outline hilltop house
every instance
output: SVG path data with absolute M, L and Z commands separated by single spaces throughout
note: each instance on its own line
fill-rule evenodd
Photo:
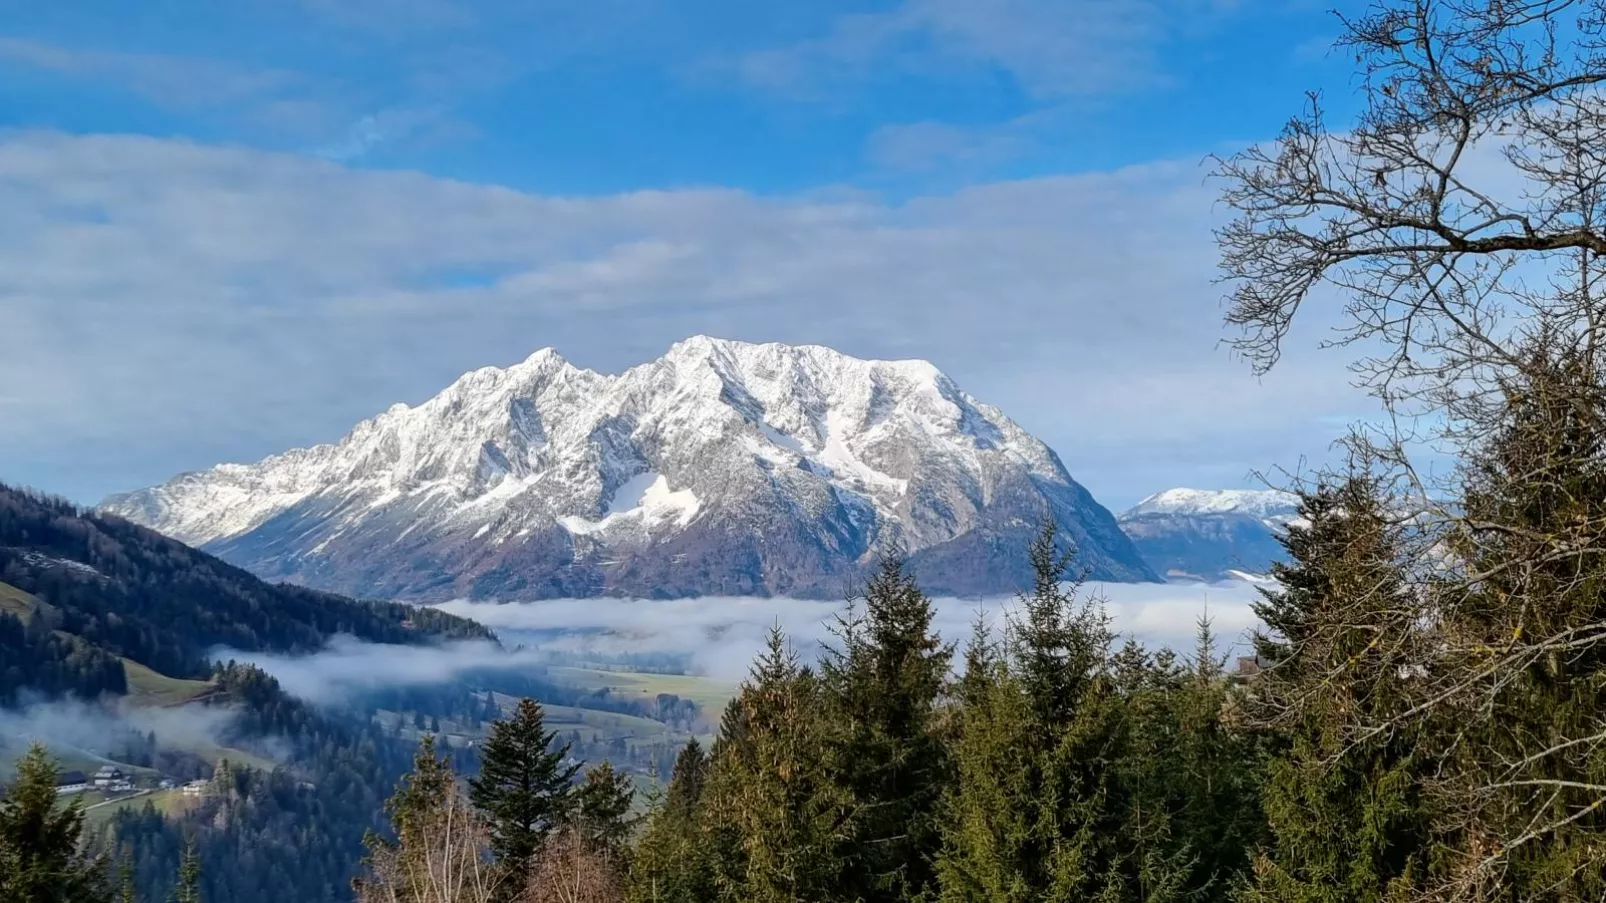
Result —
M 115 766 L 107 765 L 97 770 L 91 781 L 93 787 L 109 792 L 128 792 L 133 790 L 132 776 L 123 772 Z
M 188 796 L 205 796 L 210 782 L 204 779 L 191 781 L 183 785 L 182 790 L 183 795 Z
M 56 793 L 60 795 L 82 792 L 88 790 L 90 786 L 88 777 L 81 771 L 69 771 L 59 775 L 57 780 Z

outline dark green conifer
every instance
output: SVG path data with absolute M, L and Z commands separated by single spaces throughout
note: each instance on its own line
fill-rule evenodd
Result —
M 938 868 L 944 901 L 1029 901 L 1094 897 L 1119 899 L 1126 880 L 1121 865 L 1131 853 L 1122 836 L 1124 813 L 1116 764 L 1123 740 L 1122 708 L 1108 667 L 1113 636 L 1099 600 L 1079 601 L 1076 586 L 1064 584 L 1071 553 L 1060 548 L 1055 524 L 1048 522 L 1029 551 L 1035 577 L 1033 593 L 1020 599 L 1021 615 L 1009 623 L 1002 654 L 990 680 L 966 676 L 967 694 L 984 702 L 965 705 L 957 750 L 958 779 L 949 796 Z
M 511 717 L 494 722 L 491 733 L 480 749 L 481 774 L 469 780 L 471 802 L 489 821 L 492 831 L 492 848 L 500 864 L 514 874 L 524 874 L 532 856 L 546 838 L 572 815 L 577 795 L 573 781 L 581 766 L 578 762 L 567 762 L 570 746 L 555 744 L 556 732 L 545 729 L 543 709 L 537 701 L 522 698 Z
M 1513 899 L 1580 900 L 1606 898 L 1606 750 L 1606 647 L 1600 640 L 1606 620 L 1606 379 L 1596 346 L 1572 347 L 1567 340 L 1543 337 L 1524 350 L 1521 370 L 1502 382 L 1503 403 L 1494 427 L 1469 456 L 1465 468 L 1464 525 L 1451 544 L 1478 581 L 1446 603 L 1446 633 L 1457 643 L 1456 659 L 1436 664 L 1435 672 L 1467 688 L 1443 720 L 1454 722 L 1464 740 L 1450 762 L 1452 803 L 1460 814 L 1454 825 L 1469 896 L 1494 885 Z
M 1174 688 L 1175 741 L 1168 758 L 1168 781 L 1180 797 L 1175 823 L 1179 836 L 1185 839 L 1192 857 L 1188 890 L 1198 900 L 1231 900 L 1250 872 L 1254 854 L 1266 841 L 1260 794 L 1262 759 L 1260 738 L 1237 716 L 1237 692 L 1225 668 L 1225 657 L 1218 654 L 1210 619 L 1200 618 L 1192 666 Z
M 138 903 L 138 896 L 135 881 L 134 867 L 130 858 L 125 857 L 119 864 L 118 871 L 118 886 L 117 903 Z
M 1255 610 L 1270 630 L 1256 639 L 1264 669 L 1252 681 L 1254 707 L 1279 734 L 1282 747 L 1269 763 L 1262 801 L 1271 839 L 1247 898 L 1254 903 L 1357 903 L 1405 899 L 1425 881 L 1431 837 L 1422 784 L 1429 739 L 1417 721 L 1375 735 L 1361 730 L 1368 724 L 1386 721 L 1406 697 L 1414 659 L 1409 648 L 1414 607 L 1398 563 L 1398 535 L 1368 478 L 1356 477 L 1303 496 L 1297 520 L 1282 538 L 1291 560 L 1273 567 L 1280 588 L 1265 591 Z
M 203 903 L 200 887 L 201 867 L 194 839 L 190 838 L 186 843 L 181 859 L 178 875 L 178 880 L 173 896 L 174 903 Z
M 631 856 L 627 898 L 633 903 L 705 903 L 716 898 L 713 864 L 710 858 L 711 843 L 704 829 L 701 805 L 710 760 L 695 736 L 678 754 L 667 790 L 652 806 L 647 816 L 646 826 Z
M 364 837 L 364 846 L 369 850 L 363 864 L 368 871 L 400 872 L 410 864 L 409 858 L 427 855 L 428 843 L 422 835 L 427 831 L 433 817 L 442 807 L 453 788 L 456 777 L 445 757 L 437 755 L 433 735 L 425 735 L 415 755 L 413 770 L 403 778 L 395 792 L 384 804 L 394 837 L 388 838 L 371 831 Z M 361 891 L 365 879 L 359 878 L 353 880 L 354 889 Z M 398 867 L 393 869 L 390 862 L 392 858 L 399 859 Z
M 0 799 L 0 900 L 36 903 L 104 903 L 111 898 L 104 863 L 83 854 L 80 843 L 84 820 L 82 806 L 77 800 L 60 807 L 56 791 L 57 767 L 41 745 L 34 744 L 17 763 L 16 777 Z
M 766 647 L 731 706 L 736 712 L 726 716 L 704 791 L 719 899 L 747 903 L 818 903 L 838 899 L 836 881 L 840 868 L 838 856 L 848 817 L 848 803 L 826 772 L 819 680 L 797 660 L 779 629 L 772 629 Z
M 589 770 L 577 791 L 576 802 L 576 815 L 584 835 L 592 847 L 616 863 L 623 863 L 637 818 L 632 816 L 635 788 L 630 776 L 615 769 L 610 762 L 604 761 Z
M 693 736 L 678 754 L 673 768 L 665 802 L 665 809 L 690 818 L 695 813 L 700 802 L 706 780 L 709 759 L 697 738 Z
M 899 558 L 886 555 L 865 589 L 862 611 L 854 606 L 836 622 L 836 647 L 828 649 L 821 666 L 831 776 L 843 797 L 852 800 L 853 820 L 846 830 L 838 856 L 842 870 L 836 887 L 845 898 L 872 901 L 906 900 L 924 896 L 934 884 L 932 861 L 939 845 L 936 809 L 947 780 L 946 753 L 936 725 L 936 705 L 946 683 L 952 649 L 933 632 L 934 607 Z

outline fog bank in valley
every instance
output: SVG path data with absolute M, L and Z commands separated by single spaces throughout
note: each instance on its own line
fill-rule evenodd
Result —
M 103 705 L 74 699 L 27 703 L 13 708 L 0 708 L 0 761 L 0 770 L 9 765 L 11 757 L 37 741 L 56 753 L 67 751 L 98 758 L 118 751 L 134 735 L 144 736 L 154 732 L 162 748 L 191 750 L 226 745 L 223 736 L 237 713 L 229 706 L 195 704 L 173 707 L 146 707 Z
M 479 670 L 534 672 L 560 655 L 608 659 L 647 654 L 674 659 L 689 671 L 734 684 L 743 677 L 771 627 L 778 625 L 805 659 L 813 659 L 830 639 L 830 629 L 844 603 L 783 598 L 704 597 L 670 600 L 595 598 L 527 602 L 455 601 L 439 606 L 446 611 L 474 619 L 498 631 L 504 647 L 481 641 L 461 641 L 429 646 L 383 645 L 341 637 L 316 654 L 295 656 L 215 650 L 215 658 L 253 663 L 276 677 L 288 692 L 316 701 L 333 702 L 362 691 L 390 687 L 447 683 Z M 1117 630 L 1150 646 L 1192 651 L 1197 619 L 1207 614 L 1213 619 L 1220 655 L 1241 651 L 1254 618 L 1249 606 L 1258 593 L 1255 585 L 1239 582 L 1215 585 L 1147 584 L 1104 584 L 1085 587 L 1083 595 L 1103 598 Z M 979 611 L 996 627 L 1018 606 L 1014 598 L 955 599 L 936 599 L 936 629 L 945 640 L 963 644 Z
M 730 682 L 741 679 L 772 626 L 779 625 L 806 659 L 813 656 L 830 637 L 830 627 L 844 603 L 780 598 L 702 597 L 672 600 L 578 599 L 509 603 L 456 601 L 439 606 L 444 610 L 476 620 L 496 630 L 508 646 L 524 644 L 545 650 L 612 655 L 655 653 L 686 656 L 693 670 Z M 1254 584 L 1238 582 L 1219 584 L 1103 584 L 1084 587 L 1084 595 L 1104 598 L 1116 630 L 1154 647 L 1164 645 L 1191 650 L 1197 620 L 1208 613 L 1218 636 L 1218 651 L 1224 655 L 1243 648 L 1246 631 L 1256 623 L 1249 604 L 1258 596 Z M 1018 605 L 1014 598 L 956 599 L 936 599 L 936 629 L 944 639 L 963 643 L 979 611 L 996 627 Z

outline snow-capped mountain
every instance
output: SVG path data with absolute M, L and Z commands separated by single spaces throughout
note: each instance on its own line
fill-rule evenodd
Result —
M 1119 523 L 1149 565 L 1168 579 L 1219 580 L 1235 578 L 1235 573 L 1264 574 L 1272 562 L 1284 558 L 1284 550 L 1276 538 L 1297 515 L 1298 497 L 1290 493 L 1272 490 L 1203 490 L 1176 488 L 1153 494 L 1119 516 Z
M 776 594 L 836 596 L 886 549 L 901 545 L 930 592 L 968 594 L 1013 590 L 1025 582 L 1024 546 L 1046 514 L 1052 514 L 1078 545 L 1080 562 L 1097 580 L 1156 580 L 1113 517 L 1068 475 L 1055 453 L 992 407 L 971 398 L 928 362 L 859 360 L 819 346 L 756 345 L 697 336 L 673 346 L 664 357 L 613 376 L 578 368 L 547 348 L 513 367 L 473 370 L 421 406 L 398 405 L 358 425 L 337 443 L 283 453 L 252 465 L 227 464 L 105 501 L 103 508 L 215 553 L 260 574 L 358 595 L 436 600 L 464 596 L 506 599 L 596 595 Z

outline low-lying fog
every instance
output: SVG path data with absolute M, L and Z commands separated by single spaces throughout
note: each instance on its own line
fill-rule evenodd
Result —
M 578 599 L 504 604 L 460 601 L 441 606 L 497 630 L 505 649 L 483 641 L 462 641 L 433 646 L 395 646 L 340 638 L 314 655 L 284 656 L 216 650 L 215 659 L 253 662 L 278 678 L 287 691 L 315 701 L 331 702 L 365 690 L 452 682 L 470 672 L 490 670 L 530 671 L 563 655 L 607 661 L 649 656 L 733 685 L 743 677 L 772 625 L 779 624 L 802 656 L 813 659 L 829 636 L 829 627 L 843 603 L 774 598 L 707 597 L 677 600 Z M 1212 618 L 1221 655 L 1242 651 L 1254 618 L 1249 606 L 1258 592 L 1252 584 L 1237 582 L 1213 585 L 1107 584 L 1087 588 L 1104 599 L 1118 631 L 1154 647 L 1164 645 L 1191 653 L 1197 620 L 1206 613 Z M 0 710 L 0 741 L 37 739 L 102 755 L 113 737 L 153 731 L 170 747 L 214 743 L 233 713 L 226 708 L 196 706 L 118 710 L 73 701 Z M 979 611 L 995 626 L 1016 606 L 1015 599 L 946 599 L 937 599 L 937 629 L 945 639 L 963 644 Z
M 343 638 L 316 655 L 294 657 L 218 651 L 215 657 L 253 662 L 276 676 L 289 692 L 312 699 L 331 699 L 347 693 L 376 687 L 447 682 L 465 672 L 490 668 L 522 671 L 562 653 L 611 660 L 648 654 L 678 662 L 685 670 L 735 684 L 745 675 L 769 628 L 778 623 L 804 658 L 815 657 L 843 603 L 777 598 L 705 597 L 679 600 L 574 599 L 511 603 L 455 601 L 440 608 L 474 619 L 496 630 L 508 651 L 499 651 L 486 642 L 456 642 L 433 647 L 385 646 Z M 1179 651 L 1192 652 L 1197 619 L 1208 613 L 1218 637 L 1218 654 L 1241 652 L 1254 618 L 1249 607 L 1258 592 L 1252 584 L 1235 582 L 1212 585 L 1148 584 L 1100 584 L 1084 590 L 1104 598 L 1117 630 L 1155 648 L 1166 644 Z M 975 599 L 937 599 L 937 630 L 945 639 L 963 644 L 979 611 L 996 627 L 1017 602 L 1011 598 Z
M 11 758 L 34 742 L 43 743 L 59 754 L 67 751 L 75 756 L 98 759 L 127 746 L 130 738 L 154 734 L 165 749 L 197 750 L 226 744 L 223 736 L 237 713 L 229 706 L 136 707 L 104 705 L 76 700 L 56 700 L 47 702 L 27 702 L 14 708 L 0 708 L 0 773 L 8 772 Z M 267 753 L 272 749 L 260 741 L 253 746 Z
M 675 600 L 590 599 L 511 603 L 454 601 L 440 608 L 473 619 L 496 630 L 506 644 L 610 655 L 655 653 L 687 656 L 694 670 L 722 680 L 739 681 L 760 648 L 770 627 L 778 623 L 806 659 L 830 638 L 829 629 L 844 603 L 780 598 L 704 597 Z M 1103 584 L 1087 587 L 1083 594 L 1103 597 L 1116 630 L 1154 647 L 1165 645 L 1192 651 L 1198 618 L 1209 613 L 1225 654 L 1243 646 L 1244 633 L 1256 622 L 1249 605 L 1258 595 L 1253 584 L 1235 582 L 1214 585 L 1148 584 Z M 1013 597 L 984 599 L 937 598 L 936 629 L 944 639 L 963 643 L 980 611 L 996 628 L 1017 603 Z

